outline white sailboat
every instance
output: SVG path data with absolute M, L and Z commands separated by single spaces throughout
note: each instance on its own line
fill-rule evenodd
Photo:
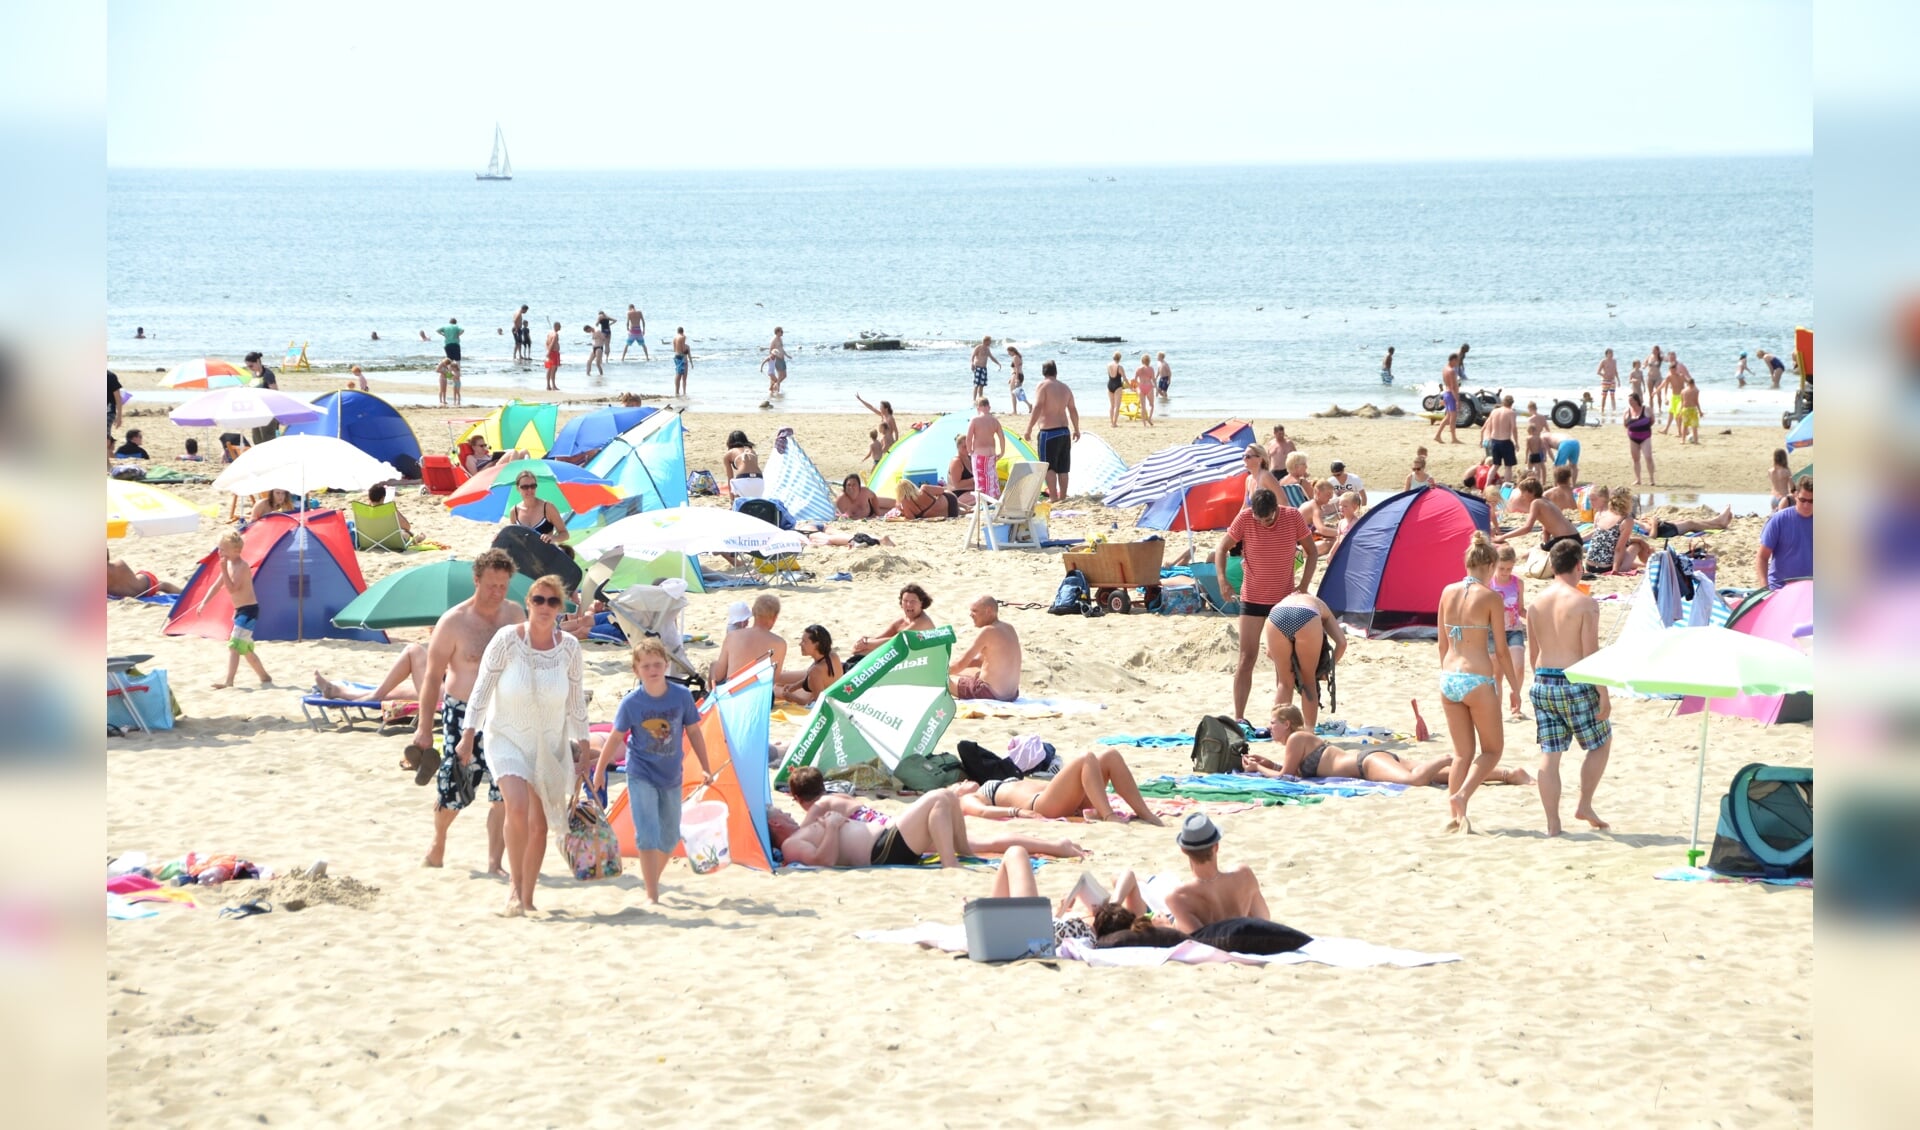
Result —
M 510 181 L 512 177 L 512 167 L 503 131 L 498 123 L 496 123 L 492 152 L 486 171 L 475 174 L 478 181 Z

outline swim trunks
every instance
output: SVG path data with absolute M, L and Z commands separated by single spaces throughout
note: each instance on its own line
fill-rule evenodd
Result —
M 1061 474 L 1069 473 L 1071 469 L 1071 456 L 1072 446 L 1070 429 L 1063 427 L 1042 429 L 1039 434 L 1039 453 L 1051 472 Z
M 468 706 L 467 702 L 448 696 L 442 696 L 441 714 L 443 758 L 436 776 L 437 808 L 458 812 L 476 799 L 477 790 L 483 778 L 488 787 L 487 797 L 490 803 L 500 803 L 502 797 L 492 776 L 484 754 L 484 734 L 475 734 L 473 762 L 465 766 L 460 765 L 456 749 L 463 735 Z
M 987 368 L 982 365 L 976 365 L 971 368 L 973 382 L 976 388 L 983 388 L 987 383 L 988 377 Z
M 232 626 L 229 643 L 230 650 L 241 655 L 251 654 L 255 649 L 253 637 L 259 615 L 259 604 L 253 603 L 235 607 L 232 621 Z
M 645 344 L 645 337 L 643 332 L 630 330 L 627 336 L 627 344 Z
M 1495 439 L 1490 441 L 1492 454 L 1495 466 L 1513 467 L 1517 465 L 1516 448 L 1513 440 L 1507 439 Z
M 675 353 L 673 361 L 674 370 L 676 377 L 683 377 L 687 375 L 688 371 L 688 359 L 686 354 Z
M 1576 738 L 1584 751 L 1590 751 L 1607 744 L 1611 737 L 1611 720 L 1599 718 L 1600 690 L 1592 685 L 1570 683 L 1560 670 L 1536 669 L 1531 698 L 1535 711 L 1538 744 L 1544 752 L 1552 754 L 1564 753 Z
M 1683 428 L 1694 428 L 1698 426 L 1700 419 L 1700 409 L 1691 407 L 1682 407 L 1680 414 L 1680 420 Z
M 995 455 L 987 454 L 972 454 L 971 459 L 972 471 L 977 491 L 991 498 L 998 498 L 1000 494 L 1000 485 L 998 480 Z
M 922 863 L 922 855 L 908 846 L 898 827 L 888 826 L 875 838 L 870 854 L 870 866 L 913 866 Z
M 1452 415 L 1457 411 L 1458 403 L 1457 398 L 1455 393 L 1451 391 L 1443 391 L 1443 406 L 1444 410 L 1448 415 Z
M 143 597 L 153 595 L 159 591 L 159 582 L 156 574 L 148 571 L 140 570 L 134 574 L 143 581 L 144 589 L 136 596 Z
M 1560 466 L 1577 464 L 1580 458 L 1581 446 L 1579 441 L 1570 439 L 1561 442 L 1556 449 L 1553 462 L 1555 466 Z
M 954 682 L 954 697 L 962 699 L 990 700 L 995 701 L 1013 701 L 1017 694 L 1011 698 L 1002 698 L 988 683 L 978 676 L 969 674 L 956 676 Z
M 459 343 L 455 342 L 444 345 L 444 351 L 447 358 L 457 362 L 462 359 L 461 348 Z
M 548 369 L 556 369 L 561 365 L 560 352 L 556 349 L 548 352 L 545 367 Z
M 1169 390 L 1171 380 L 1170 376 L 1162 376 L 1158 378 L 1156 387 L 1158 392 L 1163 395 Z

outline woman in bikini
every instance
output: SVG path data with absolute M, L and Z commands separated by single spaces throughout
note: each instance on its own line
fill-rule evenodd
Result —
M 1277 499 L 1284 499 L 1285 495 L 1280 479 L 1268 469 L 1266 448 L 1256 442 L 1245 449 L 1244 458 L 1247 476 L 1243 504 L 1250 501 L 1254 493 L 1261 488 L 1271 490 Z
M 1120 351 L 1115 351 L 1106 369 L 1107 379 L 1107 388 L 1110 404 L 1110 426 L 1118 428 L 1122 394 L 1122 390 L 1126 383 L 1127 376 Z
M 921 585 L 910 581 L 901 588 L 897 599 L 902 615 L 890 623 L 878 635 L 857 640 L 850 653 L 852 658 L 859 659 L 902 631 L 907 630 L 929 631 L 936 627 L 926 612 L 934 600 Z
M 1058 774 L 1048 780 L 1033 778 L 1011 778 L 984 783 L 963 782 L 950 788 L 959 797 L 963 814 L 992 819 L 1023 817 L 1057 819 L 1078 816 L 1089 809 L 1105 822 L 1119 819 L 1106 798 L 1109 784 L 1132 811 L 1135 819 L 1155 825 L 1163 824 L 1142 798 L 1134 778 L 1119 750 L 1110 748 L 1074 753 L 1065 759 Z
M 1274 704 L 1276 708 L 1290 705 L 1296 688 L 1300 691 L 1306 728 L 1310 733 L 1316 723 L 1319 704 L 1318 671 L 1326 640 L 1333 641 L 1333 663 L 1338 664 L 1348 644 L 1344 631 L 1328 606 L 1313 594 L 1294 592 L 1275 604 L 1267 616 L 1263 633 L 1266 649 L 1276 668 L 1277 682 Z
M 517 477 L 515 484 L 519 501 L 508 510 L 506 523 L 534 530 L 545 543 L 564 545 L 569 536 L 564 517 L 554 504 L 537 496 L 538 480 L 529 472 L 524 472 Z
M 976 486 L 972 468 L 972 461 L 966 449 L 967 436 L 963 434 L 955 437 L 956 453 L 949 465 L 946 476 L 946 482 L 949 488 L 957 494 L 963 502 L 968 501 L 975 490 Z
M 1768 473 L 1769 486 L 1772 497 L 1770 511 L 1778 510 L 1791 504 L 1792 474 L 1788 460 L 1788 453 L 1783 447 L 1774 451 L 1771 466 Z
M 777 700 L 804 705 L 812 703 L 845 672 L 845 666 L 834 654 L 831 633 L 821 625 L 813 624 L 803 630 L 800 642 L 801 655 L 813 661 L 803 670 L 784 673 L 776 679 L 775 696 Z
M 903 477 L 896 487 L 896 506 L 901 517 L 907 519 L 938 518 L 957 518 L 962 511 L 961 499 L 958 495 L 935 484 L 918 485 Z
M 1438 606 L 1439 683 L 1452 750 L 1449 831 L 1472 831 L 1466 809 L 1473 793 L 1498 764 L 1505 745 L 1497 689 L 1499 677 L 1517 681 L 1505 640 L 1505 608 L 1500 596 L 1488 586 L 1496 562 L 1494 546 L 1485 532 L 1475 531 L 1465 555 L 1466 577 L 1444 588 Z
M 1411 490 L 1418 486 L 1429 486 L 1433 484 L 1433 479 L 1427 471 L 1427 456 L 1421 455 L 1414 459 L 1409 473 L 1405 480 L 1403 489 Z
M 1270 725 L 1274 741 L 1284 743 L 1281 762 L 1256 754 L 1244 755 L 1243 771 L 1269 777 L 1340 778 L 1417 786 L 1449 783 L 1451 756 L 1443 754 L 1417 763 L 1385 749 L 1346 750 L 1316 736 L 1297 707 L 1285 706 L 1275 708 Z M 1495 769 L 1486 779 L 1504 784 L 1523 785 L 1533 780 L 1523 768 Z
M 883 445 L 882 451 L 890 449 L 899 441 L 900 432 L 890 400 L 882 400 L 877 408 L 857 394 L 856 399 L 871 412 L 880 417 L 879 438 Z
M 728 447 L 723 460 L 729 491 L 736 497 L 761 497 L 764 492 L 764 479 L 755 448 L 743 431 L 735 430 L 730 433 L 727 443 Z

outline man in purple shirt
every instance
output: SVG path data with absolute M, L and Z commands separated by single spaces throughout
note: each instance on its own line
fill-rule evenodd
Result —
M 1796 485 L 1793 506 L 1776 511 L 1764 525 L 1756 560 L 1756 575 L 1758 583 L 1772 589 L 1778 589 L 1788 581 L 1812 576 L 1814 543 L 1813 522 L 1813 475 L 1807 475 Z

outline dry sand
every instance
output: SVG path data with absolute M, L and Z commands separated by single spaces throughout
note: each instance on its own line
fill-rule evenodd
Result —
M 214 912 L 255 885 L 213 891 L 202 909 L 109 926 L 107 997 L 109 1107 L 116 1122 L 167 1125 L 582 1124 L 664 1117 L 669 1124 L 836 1123 L 1053 1125 L 1099 1121 L 1339 1125 L 1806 1125 L 1812 1113 L 1811 895 L 1803 890 L 1656 882 L 1654 871 L 1684 862 L 1699 728 L 1656 704 L 1617 704 L 1617 746 L 1598 803 L 1615 831 L 1545 840 L 1536 790 L 1490 786 L 1475 799 L 1476 836 L 1447 836 L 1441 790 L 1222 815 L 1225 860 L 1255 867 L 1276 918 L 1312 933 L 1464 955 L 1463 962 L 1418 970 L 1228 967 L 1094 970 L 1072 963 L 996 967 L 853 938 L 854 931 L 959 920 L 962 900 L 987 892 L 989 871 L 761 874 L 735 867 L 705 878 L 673 865 L 663 906 L 645 907 L 637 874 L 593 885 L 548 877 L 536 919 L 501 921 L 479 813 L 457 820 L 443 871 L 423 869 L 432 794 L 395 768 L 403 738 L 306 729 L 296 702 L 316 666 L 336 677 L 378 678 L 396 648 L 339 641 L 261 644 L 274 689 L 210 691 L 227 655 L 219 643 L 162 636 L 163 608 L 119 601 L 108 608 L 108 653 L 154 652 L 187 712 L 171 734 L 109 740 L 109 850 L 234 851 L 285 871 L 327 858 L 330 882 L 279 884 L 304 909 L 229 921 Z M 1235 629 L 1219 617 L 1112 616 L 1092 621 L 1008 609 L 1027 646 L 1027 691 L 1104 702 L 1106 711 L 1036 721 L 961 720 L 947 734 L 999 748 L 1013 732 L 1037 732 L 1070 751 L 1104 734 L 1190 732 L 1199 713 L 1227 711 Z M 976 593 L 1044 603 L 1061 575 L 1053 553 L 959 553 L 960 523 L 861 523 L 899 546 L 810 552 L 817 577 L 849 569 L 856 580 L 783 591 L 785 634 L 818 620 L 846 641 L 885 623 L 900 583 L 921 581 L 968 640 L 964 603 Z M 1408 730 L 1412 697 L 1440 729 L 1431 645 L 1361 641 L 1341 672 L 1340 718 Z M 763 444 L 788 423 L 830 479 L 860 467 L 871 416 L 699 413 L 689 416 L 689 465 L 718 466 L 722 436 L 739 426 Z M 1384 498 L 1429 432 L 1416 420 L 1334 419 L 1289 424 L 1318 471 L 1339 456 Z M 1752 428 L 1687 449 L 1656 439 L 1664 488 L 1760 492 L 1774 433 Z M 1707 770 L 1707 836 L 1724 783 L 1747 761 L 1810 764 L 1811 728 L 1716 719 Z M 1019 830 L 1070 836 L 1093 851 L 1096 871 L 1176 869 L 1170 832 L 1143 826 L 1027 823 Z M 182 582 L 220 528 L 209 519 L 199 536 L 126 543 L 130 562 Z M 470 557 L 492 534 L 410 490 L 400 500 L 416 529 Z M 1623 438 L 1614 427 L 1585 432 L 1584 479 L 1630 483 Z M 588 649 L 597 721 L 632 682 L 620 649 Z M 1176 420 L 1109 435 L 1130 462 L 1211 422 Z M 1758 517 L 1711 539 L 1732 583 L 1749 583 Z M 1077 499 L 1054 531 L 1083 536 L 1129 520 Z M 158 414 L 135 417 L 152 452 L 170 461 L 184 434 Z M 691 597 L 688 628 L 718 633 L 732 592 Z M 1128 750 L 1139 777 L 1183 770 L 1185 750 Z M 465 411 L 407 411 L 429 451 Z M 1535 768 L 1532 723 L 1508 723 L 1508 763 Z M 439 555 L 362 555 L 369 581 Z M 1078 871 L 1070 862 L 1041 869 L 1041 893 L 1058 896 Z M 1431 464 L 1456 482 L 1472 447 Z M 225 513 L 226 502 L 202 486 L 178 492 Z M 1089 402 L 1088 429 L 1108 436 L 1102 405 Z M 336 387 L 337 377 L 299 377 L 285 388 Z M 1601 580 L 1597 593 L 1626 592 L 1633 582 Z

